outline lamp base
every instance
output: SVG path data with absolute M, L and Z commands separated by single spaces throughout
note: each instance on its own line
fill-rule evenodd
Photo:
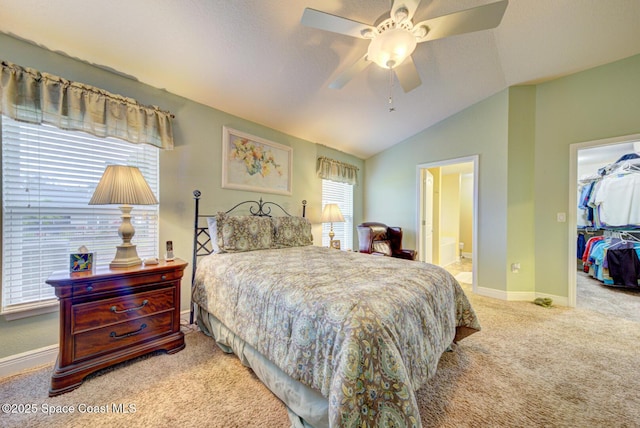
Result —
M 333 222 L 331 222 L 330 225 L 330 231 L 328 235 L 329 236 L 330 242 L 334 240 L 335 232 L 334 234 L 333 227 Z
M 142 264 L 142 260 L 137 255 L 136 245 L 126 243 L 121 245 L 117 246 L 117 251 L 115 257 L 112 261 L 109 266 L 112 269 L 128 268 L 129 267 L 140 265 Z

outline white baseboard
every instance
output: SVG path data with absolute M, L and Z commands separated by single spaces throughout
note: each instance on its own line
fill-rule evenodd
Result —
M 11 376 L 30 369 L 40 366 L 54 363 L 58 354 L 58 346 L 57 344 L 10 356 L 0 359 L 0 378 Z
M 508 300 L 507 297 L 508 297 L 507 292 L 490 288 L 482 287 L 477 287 L 475 290 L 476 293 L 483 296 L 494 298 L 502 300 Z
M 568 306 L 568 298 L 563 296 L 549 295 L 549 294 L 533 292 L 512 292 L 482 287 L 477 287 L 476 293 L 483 296 L 510 301 L 528 301 L 532 302 L 537 298 L 550 298 L 553 300 L 553 304 L 559 306 Z
M 466 252 L 462 252 L 461 255 L 461 257 L 465 259 L 472 260 L 472 253 Z

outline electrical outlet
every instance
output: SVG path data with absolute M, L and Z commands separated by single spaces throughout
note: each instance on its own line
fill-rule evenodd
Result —
M 558 213 L 557 214 L 557 222 L 566 222 L 566 213 L 562 212 Z
M 511 271 L 514 273 L 518 273 L 520 269 L 520 263 L 512 263 L 511 266 Z

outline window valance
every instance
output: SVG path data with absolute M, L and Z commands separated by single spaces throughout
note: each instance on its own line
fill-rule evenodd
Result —
M 328 158 L 324 157 L 319 157 L 317 161 L 317 175 L 319 178 L 355 185 L 357 184 L 357 173 L 358 169 L 356 166 Z
M 144 106 L 133 99 L 110 93 L 104 90 L 25 67 L 2 61 L 0 80 L 0 113 L 17 120 L 32 123 L 49 123 L 62 129 L 82 131 L 101 137 L 113 137 L 134 143 L 147 143 L 163 149 L 173 150 L 172 114 L 153 106 Z

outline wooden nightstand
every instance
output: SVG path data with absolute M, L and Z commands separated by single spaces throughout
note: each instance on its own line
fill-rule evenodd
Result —
M 187 262 L 177 259 L 170 262 L 161 261 L 158 265 L 142 266 L 113 270 L 106 267 L 99 267 L 93 272 L 82 272 L 78 273 L 58 272 L 51 275 L 46 282 L 53 287 L 60 302 L 60 349 L 51 382 L 49 396 L 54 396 L 73 390 L 81 385 L 86 375 L 117 363 L 157 350 L 165 350 L 169 353 L 178 352 L 185 347 L 184 336 L 180 329 L 180 282 Z

